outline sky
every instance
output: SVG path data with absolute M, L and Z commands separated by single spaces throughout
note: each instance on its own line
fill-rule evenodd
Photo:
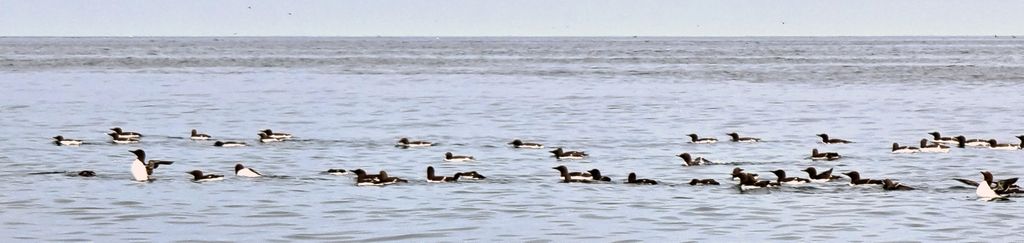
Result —
M 78 0 L 70 1 L 48 0 L 0 0 L 0 36 L 903 36 L 1024 35 L 1024 1 L 869 0 L 849 1 L 809 0 L 719 0 L 697 1 L 671 0 L 533 0 L 505 1 L 483 0 L 372 0 L 358 1 L 336 0 L 262 1 L 256 0 Z

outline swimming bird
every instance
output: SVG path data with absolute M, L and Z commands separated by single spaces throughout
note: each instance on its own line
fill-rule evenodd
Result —
M 688 183 L 691 185 L 719 185 L 721 184 L 713 179 L 693 179 Z M 741 176 L 743 175 L 738 175 Z
M 570 172 L 567 168 L 567 167 L 563 165 L 558 165 L 560 166 L 553 167 L 552 169 L 558 170 L 560 174 L 559 176 L 562 177 L 569 179 L 578 180 L 592 180 L 593 176 L 589 173 L 583 172 Z
M 828 134 L 827 134 L 821 133 L 823 134 L 818 134 L 816 135 L 822 138 L 822 142 L 826 144 L 843 144 L 852 143 L 851 141 L 840 139 L 830 139 Z
M 454 155 L 450 152 L 446 152 L 445 154 L 444 161 L 449 162 L 466 162 L 473 161 L 475 160 L 473 156 L 459 155 Z
M 523 142 L 518 139 L 516 139 L 509 143 L 507 143 L 513 146 L 513 148 L 523 148 L 538 149 L 543 148 L 545 147 L 541 144 L 537 143 L 531 143 Z
M 784 170 L 778 169 L 779 170 L 769 171 L 777 176 L 777 178 L 776 182 L 780 184 L 801 184 L 808 183 L 811 181 L 808 179 L 796 177 L 786 177 L 786 174 Z
M 220 147 L 242 147 L 247 146 L 247 144 L 243 142 L 229 141 L 216 141 L 213 145 L 213 146 Z
M 816 149 L 812 149 L 811 157 L 809 157 L 813 160 L 836 160 L 842 158 L 840 157 L 842 156 L 835 152 L 829 152 L 821 153 Z
M 239 163 L 238 162 L 235 166 L 235 170 L 236 176 L 247 177 L 260 177 L 263 175 L 262 174 L 256 171 L 251 168 L 246 167 Z
M 937 143 L 954 144 L 958 143 L 956 139 L 951 137 L 941 137 L 940 133 L 938 131 L 934 131 L 934 132 L 927 133 L 933 136 L 933 141 Z
M 732 172 L 731 174 L 732 178 L 732 180 L 739 180 L 742 175 L 744 174 L 744 170 L 739 167 L 735 167 Z M 757 174 L 753 173 L 748 173 L 755 177 L 756 180 L 757 178 Z
M 425 141 L 411 141 L 407 138 L 401 138 L 396 145 L 398 147 L 406 148 L 419 147 L 428 147 L 433 145 L 433 143 Z
M 884 179 L 883 181 L 882 188 L 885 190 L 914 190 L 914 188 L 904 185 L 898 182 L 895 182 L 890 179 Z
M 434 168 L 432 166 L 428 166 L 427 169 L 427 181 L 430 182 L 457 182 L 458 180 L 462 175 L 461 173 L 454 173 L 456 174 L 452 177 L 442 176 L 437 176 L 436 177 Z
M 266 133 L 269 137 L 274 138 L 281 140 L 287 140 L 292 138 L 292 135 L 288 133 L 276 133 L 274 132 L 270 129 L 265 129 L 259 132 Z
M 386 171 L 382 170 L 379 173 L 379 181 L 384 184 L 405 183 L 409 182 L 408 181 L 404 179 L 402 179 L 398 177 L 389 177 Z
M 712 144 L 717 142 L 718 140 L 715 138 L 699 138 L 697 134 L 688 134 L 688 135 L 691 139 L 690 143 L 699 144 Z
M 928 140 L 926 139 L 921 139 L 920 142 L 920 152 L 935 153 L 945 153 L 949 152 L 949 147 L 938 143 L 930 144 L 928 144 Z
M 983 178 L 982 182 L 986 182 L 984 183 L 976 182 L 971 180 L 958 178 L 953 179 L 970 186 L 976 187 L 980 184 L 988 184 L 990 189 L 1000 195 L 1016 193 L 1021 193 L 1020 187 L 1014 184 L 1017 182 L 1018 178 L 1011 178 L 1000 180 L 995 180 L 991 172 L 987 171 L 981 171 Z
M 957 140 L 957 143 L 959 148 L 964 148 L 969 146 L 972 147 L 986 147 L 990 146 L 990 144 L 988 140 L 980 139 L 967 139 L 965 136 L 961 135 L 954 138 L 958 139 Z
M 191 174 L 193 177 L 193 181 L 196 182 L 201 182 L 210 181 L 221 180 L 225 177 L 223 175 L 215 174 L 204 174 L 202 171 L 198 170 L 192 170 L 194 171 L 186 172 L 187 174 Z
M 324 173 L 332 175 L 344 175 L 348 174 L 348 171 L 344 169 L 334 168 L 330 169 L 329 169 L 323 172 Z
M 470 179 L 479 180 L 486 179 L 486 177 L 476 171 L 469 171 L 467 172 L 458 172 L 458 174 L 462 174 L 461 175 L 460 179 Z
M 776 187 L 781 185 L 777 182 L 773 182 L 765 180 L 757 180 L 751 175 L 745 172 L 741 177 L 739 186 L 741 191 L 760 188 Z
M 117 133 L 108 133 L 108 135 L 112 137 L 112 142 L 116 144 L 126 144 L 139 143 L 140 141 L 138 137 L 123 137 Z
M 376 186 L 383 185 L 383 181 L 381 183 L 379 174 L 368 174 L 362 169 L 357 169 L 352 171 L 356 175 L 355 180 L 357 186 L 361 186 L 376 185 Z
M 628 176 L 626 182 L 627 184 L 631 184 L 652 185 L 658 185 L 657 181 L 650 179 L 637 179 L 637 177 L 635 173 L 631 172 Z
M 751 143 L 760 142 L 761 140 L 760 138 L 750 137 L 741 137 L 735 132 L 731 132 L 733 133 L 729 133 L 725 134 L 731 136 L 731 141 L 734 142 L 747 143 Z
M 893 143 L 892 145 L 892 149 L 891 153 L 915 153 L 920 151 L 920 149 L 916 147 L 902 146 L 901 146 L 897 143 Z
M 809 173 L 809 179 L 813 182 L 827 182 L 833 180 L 839 179 L 840 177 L 832 175 L 833 169 L 831 168 L 818 174 L 816 168 L 812 167 L 808 167 L 802 171 Z
M 1003 144 L 997 143 L 996 139 L 990 139 L 989 141 L 988 139 L 989 147 L 990 149 L 997 150 L 1020 150 L 1024 144 Z
M 110 129 L 112 131 L 117 134 L 121 137 L 128 138 L 141 138 L 142 134 L 135 132 L 125 132 L 119 127 L 115 127 Z
M 260 137 L 259 141 L 262 143 L 267 143 L 284 141 L 282 139 L 274 138 L 269 135 L 265 133 L 258 133 L 258 134 Z
M 83 144 L 82 140 L 68 139 L 64 138 L 61 134 L 57 136 L 53 137 L 54 141 L 54 143 L 58 146 L 66 145 L 69 146 L 75 146 Z
M 96 176 L 96 173 L 94 171 L 88 170 L 84 170 L 79 172 L 78 171 L 77 175 L 83 177 L 92 177 Z
M 981 199 L 992 201 L 993 200 L 1003 200 L 1007 199 L 1007 195 L 1001 195 L 997 193 L 986 183 L 980 183 L 977 187 L 976 191 L 976 195 Z
M 710 161 L 701 157 L 692 158 L 690 154 L 686 153 L 683 153 L 676 156 L 682 158 L 684 162 L 682 165 L 685 166 L 692 166 L 707 165 L 712 163 L 714 163 Z
M 583 159 L 589 155 L 584 152 L 585 151 L 565 151 L 560 147 L 559 147 L 554 150 L 548 152 L 553 153 L 555 158 L 559 160 L 564 159 Z
M 851 172 L 842 173 L 850 178 L 850 183 L 848 184 L 852 186 L 857 185 L 868 185 L 875 184 L 879 185 L 883 184 L 883 180 L 864 179 L 860 178 L 860 176 L 859 172 L 855 171 L 849 171 Z
M 135 181 L 148 181 L 152 179 L 151 176 L 154 170 L 160 166 L 158 165 L 168 165 L 173 164 L 173 161 L 154 160 L 150 160 L 146 163 L 146 153 L 141 149 L 135 149 L 137 150 L 128 151 L 136 155 L 136 159 L 132 162 L 130 170 Z
M 602 176 L 601 172 L 597 169 L 592 169 L 588 171 L 592 176 L 592 180 L 595 181 L 604 181 L 606 182 L 611 181 L 610 177 L 604 176 Z
M 192 129 L 190 139 L 195 140 L 207 140 L 211 138 L 211 136 L 210 135 L 198 133 L 199 132 L 195 129 Z

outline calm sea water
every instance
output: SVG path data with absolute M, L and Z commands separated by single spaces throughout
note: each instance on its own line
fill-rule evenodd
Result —
M 993 170 L 998 178 L 1024 176 L 1024 152 L 958 148 L 946 154 L 890 155 L 890 143 L 914 144 L 932 131 L 1017 143 L 1023 111 L 1024 39 L 939 37 L 929 38 L 836 38 L 117 38 L 0 38 L 0 132 L 0 237 L 9 241 L 490 241 L 963 241 L 1014 241 L 1024 237 L 1019 200 L 995 203 L 977 201 L 973 190 L 950 179 L 957 177 L 980 179 L 979 170 Z M 740 194 L 727 175 L 735 165 L 773 180 L 768 170 L 784 169 L 792 176 L 807 176 L 798 170 L 810 166 L 860 171 L 864 177 L 896 179 L 919 190 L 890 192 L 877 187 L 850 187 L 843 181 Z M 380 170 L 411 180 L 408 184 L 380 187 L 355 187 L 352 177 L 319 174 L 329 168 Z M 129 168 L 135 148 L 145 149 L 151 158 L 177 161 L 156 171 L 154 183 L 131 182 Z M 593 156 L 583 161 L 557 161 L 544 150 L 514 150 L 504 145 L 515 138 L 589 152 Z M 617 181 L 613 184 L 563 184 L 552 167 L 563 164 L 576 171 L 597 168 Z M 490 178 L 482 181 L 441 184 L 425 183 L 425 168 L 431 164 L 444 174 L 475 169 Z M 724 138 L 731 132 L 764 138 L 763 144 L 686 144 L 685 133 Z M 220 139 L 247 141 L 252 147 L 220 148 L 186 139 L 192 127 Z M 105 132 L 115 125 L 147 135 L 139 145 L 112 145 Z M 256 131 L 265 128 L 296 134 L 295 141 L 258 145 Z M 269 175 L 287 176 L 257 179 L 233 177 L 233 165 L 240 162 Z M 438 147 L 401 150 L 392 146 L 401 137 L 440 142 Z M 676 155 L 685 151 L 720 163 L 698 167 L 682 167 Z M 224 181 L 193 183 L 185 172 L 196 169 L 228 175 Z M 847 156 L 835 162 L 812 162 L 806 158 L 813 147 Z M 618 183 L 631 171 L 663 183 L 655 186 L 635 186 Z M 858 143 L 824 146 L 813 134 L 825 132 Z M 477 163 L 443 163 L 446 151 L 477 156 Z M 49 138 L 56 135 L 88 141 L 79 147 L 55 147 Z M 94 179 L 31 172 L 96 170 Z M 712 178 L 726 183 L 720 186 L 683 185 L 692 178 Z

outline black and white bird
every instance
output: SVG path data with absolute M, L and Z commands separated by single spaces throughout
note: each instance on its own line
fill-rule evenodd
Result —
M 259 140 L 261 143 L 264 143 L 279 142 L 284 140 L 278 138 L 274 138 L 269 135 L 265 133 L 258 133 L 259 137 L 260 137 Z
M 786 177 L 786 174 L 784 170 L 778 169 L 770 172 L 774 174 L 778 177 L 777 178 L 776 182 L 780 184 L 803 184 L 811 182 L 809 179 L 802 178 L 796 177 Z
M 223 175 L 215 174 L 204 174 L 202 171 L 198 170 L 192 170 L 194 171 L 186 172 L 186 174 L 189 174 L 193 176 L 193 181 L 196 182 L 201 182 L 212 181 L 223 180 L 224 176 Z
M 942 137 L 940 133 L 938 131 L 934 131 L 934 132 L 927 133 L 933 136 L 933 141 L 937 143 L 952 144 L 956 144 L 957 142 L 958 141 L 954 138 L 950 137 Z
M 211 138 L 211 136 L 206 134 L 198 133 L 199 132 L 195 129 L 192 129 L 191 132 L 190 139 L 193 140 L 207 140 Z
M 682 158 L 684 162 L 682 165 L 685 166 L 691 166 L 708 165 L 713 163 L 713 162 L 702 157 L 698 157 L 694 158 L 688 153 L 682 153 L 676 156 Z
M 891 153 L 898 154 L 903 153 L 901 154 L 911 153 L 915 153 L 920 152 L 920 148 L 916 147 L 906 146 L 901 146 L 897 143 L 893 143 Z
M 146 161 L 146 153 L 141 149 L 135 149 L 137 150 L 128 151 L 136 155 L 136 159 L 132 163 L 130 169 L 134 180 L 139 181 L 150 181 L 152 178 L 153 171 L 161 165 L 168 165 L 173 164 L 173 161 L 153 160 Z
M 632 172 L 628 175 L 626 182 L 624 183 L 631 184 L 652 185 L 656 185 L 658 184 L 656 180 L 648 179 L 638 179 L 636 174 Z
M 920 142 L 920 152 L 929 153 L 946 153 L 950 151 L 950 150 L 949 146 L 946 146 L 939 143 L 933 143 L 929 144 L 927 139 L 921 139 Z
M 809 178 L 812 182 L 827 182 L 839 179 L 840 177 L 832 175 L 833 169 L 834 168 L 830 168 L 829 170 L 818 173 L 815 167 L 808 167 L 801 171 L 808 172 Z
M 454 154 L 450 152 L 446 152 L 443 161 L 448 162 L 466 162 L 475 161 L 475 159 L 473 156 L 463 155 L 454 155 Z
M 1020 144 L 1010 144 L 998 143 L 995 139 L 991 139 L 987 142 L 989 143 L 989 148 L 995 150 L 1020 150 L 1024 147 L 1024 143 Z
M 260 177 L 263 175 L 251 168 L 246 167 L 239 163 L 235 165 L 235 170 L 236 176 L 247 177 Z
M 852 143 L 851 141 L 840 139 L 830 138 L 828 134 L 827 134 L 821 133 L 823 134 L 817 134 L 817 136 L 821 137 L 824 144 L 843 144 Z
M 396 145 L 398 147 L 405 148 L 424 147 L 428 147 L 433 145 L 433 143 L 432 142 L 422 141 L 411 141 L 410 139 L 406 138 L 401 138 Z
M 435 174 L 435 170 L 433 166 L 428 166 L 427 169 L 427 181 L 430 182 L 438 183 L 449 182 L 457 182 L 462 175 L 462 173 L 455 173 L 454 176 L 449 177 L 447 176 L 438 176 Z
M 556 149 L 549 151 L 550 153 L 554 154 L 554 157 L 559 160 L 566 159 L 583 159 L 587 157 L 588 155 L 586 152 L 582 151 L 566 151 L 564 150 L 560 147 L 556 148 Z
M 516 139 L 511 142 L 507 144 L 512 145 L 513 148 L 522 148 L 537 149 L 544 148 L 543 144 L 535 143 L 524 142 L 518 139 Z
M 696 134 L 688 134 L 688 135 L 691 139 L 690 143 L 699 144 L 710 144 L 717 143 L 718 140 L 715 138 L 701 138 Z
M 138 137 L 122 137 L 120 134 L 116 133 L 108 133 L 108 134 L 112 139 L 112 143 L 117 144 L 128 144 L 139 143 L 140 141 Z
M 914 190 L 914 188 L 909 186 L 904 185 L 899 182 L 896 182 L 890 179 L 884 179 L 883 181 L 882 188 L 885 190 Z
M 955 137 L 957 141 L 958 148 L 973 147 L 989 147 L 990 145 L 989 141 L 985 139 L 967 139 L 965 136 L 962 135 Z
M 274 132 L 270 129 L 265 129 L 260 131 L 261 132 L 267 134 L 269 137 L 278 139 L 283 140 L 287 140 L 292 138 L 292 134 L 286 133 L 278 133 Z
M 842 156 L 835 152 L 826 152 L 822 153 L 820 152 L 816 149 L 812 149 L 811 157 L 809 157 L 813 160 L 836 160 L 842 158 L 840 157 Z
M 759 142 L 762 140 L 760 138 L 750 137 L 740 137 L 738 133 L 734 132 L 730 133 L 725 134 L 729 135 L 731 139 L 729 140 L 733 142 L 746 143 L 754 143 Z
M 213 145 L 213 146 L 220 147 L 243 147 L 247 146 L 247 144 L 243 142 L 231 141 L 216 141 Z
M 861 185 L 879 185 L 883 184 L 883 180 L 878 180 L 861 178 L 859 172 L 855 171 L 849 171 L 851 172 L 842 173 L 850 178 L 850 183 L 848 184 L 852 186 Z
M 54 143 L 58 146 L 77 146 L 82 144 L 83 142 L 82 140 L 68 139 L 65 138 L 61 135 L 60 135 L 53 137 L 54 141 Z
M 119 127 L 114 127 L 110 129 L 110 130 L 117 134 L 121 137 L 126 138 L 141 138 L 142 134 L 135 132 L 127 132 L 123 131 L 123 129 Z

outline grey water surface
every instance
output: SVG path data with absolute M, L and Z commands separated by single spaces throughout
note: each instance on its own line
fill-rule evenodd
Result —
M 0 204 L 0 238 L 10 241 L 414 241 L 833 241 L 1014 241 L 1024 238 L 1019 198 L 1004 202 L 978 202 L 973 189 L 951 179 L 959 177 L 980 180 L 980 170 L 992 170 L 998 178 L 1024 176 L 1024 151 L 953 149 L 950 153 L 897 155 L 888 153 L 892 142 L 913 145 L 933 131 L 1019 144 L 1024 114 L 1024 39 L 981 37 L 786 38 L 0 38 Z M 879 187 L 850 187 L 847 180 L 740 193 L 728 175 L 737 166 L 772 180 L 769 170 L 784 169 L 791 176 L 807 177 L 800 170 L 809 166 L 841 172 L 856 170 L 868 178 L 892 178 L 918 190 L 885 192 Z M 379 187 L 356 187 L 352 177 L 320 174 L 328 168 L 384 170 L 411 183 Z M 137 148 L 145 149 L 151 159 L 176 161 L 155 171 L 156 182 L 132 182 L 128 167 Z M 562 164 L 577 172 L 597 168 L 616 182 L 609 184 L 561 184 L 553 167 Z M 485 180 L 443 184 L 425 183 L 425 167 L 432 165 L 442 174 L 474 170 L 489 177 Z M 732 131 L 765 139 L 761 144 L 688 144 L 685 134 L 694 133 L 724 139 Z M 141 144 L 113 145 L 105 134 L 114 125 L 145 134 Z M 249 147 L 220 148 L 186 139 L 193 127 L 219 140 L 246 141 Z M 260 145 L 256 132 L 267 127 L 296 135 L 293 141 Z M 557 161 L 546 151 L 555 147 L 586 151 L 592 156 L 581 161 Z M 185 172 L 196 169 L 226 175 L 226 180 L 194 184 Z M 403 150 L 392 146 L 401 137 L 438 142 L 439 146 Z M 717 164 L 684 168 L 676 154 L 684 152 L 708 158 Z M 844 154 L 840 161 L 816 162 L 807 159 L 812 148 Z M 246 178 L 232 176 L 234 163 L 242 163 L 272 177 Z M 624 185 L 620 182 L 630 172 L 662 182 L 653 186 Z M 513 149 L 505 144 L 516 138 L 545 144 L 547 150 Z M 814 134 L 825 132 L 857 143 L 842 145 L 822 145 Z M 58 135 L 87 141 L 84 146 L 55 146 L 49 138 Z M 441 160 L 446 152 L 476 156 L 477 162 L 446 163 Z M 36 172 L 94 170 L 99 176 L 88 178 Z M 718 187 L 683 184 L 694 178 L 712 178 L 724 183 Z

